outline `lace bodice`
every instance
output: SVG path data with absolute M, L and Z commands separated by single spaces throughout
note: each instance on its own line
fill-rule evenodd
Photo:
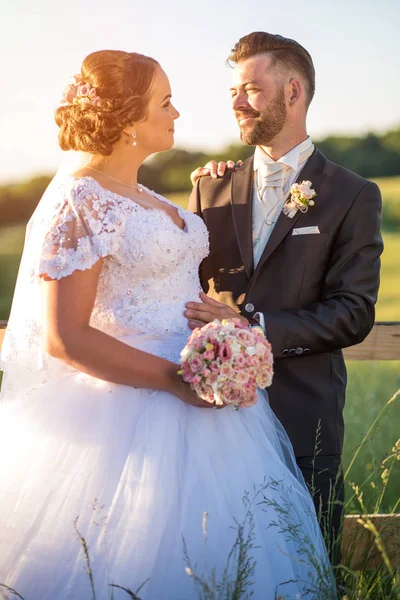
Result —
M 106 190 L 91 176 L 77 179 L 57 175 L 46 190 L 29 223 L 9 321 L 0 358 L 0 368 L 4 371 L 0 397 L 0 401 L 18 397 L 71 368 L 63 362 L 48 356 L 43 346 L 43 315 L 40 276 L 46 274 L 53 278 L 63 278 L 78 270 L 90 269 L 102 256 L 103 261 L 90 325 L 116 337 L 134 334 L 149 334 L 163 337 L 173 333 L 188 335 L 190 331 L 183 313 L 186 301 L 198 299 L 201 289 L 198 274 L 199 265 L 208 252 L 208 232 L 202 220 L 190 212 L 177 208 L 186 228 L 182 231 L 163 209 L 145 209 L 130 199 Z M 160 201 L 172 205 L 169 201 L 155 194 Z
M 60 278 L 69 275 L 77 269 L 84 270 L 93 266 L 100 257 L 104 257 L 91 324 L 111 334 L 120 335 L 132 330 L 143 332 L 188 332 L 187 319 L 182 315 L 186 301 L 198 299 L 201 289 L 198 276 L 199 263 L 208 254 L 208 235 L 205 225 L 199 217 L 179 208 L 179 213 L 185 224 L 184 230 L 180 229 L 163 209 L 146 209 L 132 200 L 105 189 L 90 176 L 71 181 L 70 188 L 63 194 L 44 244 L 39 267 L 39 274 L 47 273 L 51 278 Z M 163 203 L 173 203 L 155 194 Z

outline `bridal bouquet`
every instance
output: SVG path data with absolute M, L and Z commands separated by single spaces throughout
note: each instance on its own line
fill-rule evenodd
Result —
M 181 368 L 179 372 L 185 382 L 189 383 L 200 398 L 216 405 L 228 404 L 237 407 L 247 407 L 253 405 L 257 399 L 257 387 L 265 388 L 271 385 L 273 374 L 273 360 L 270 343 L 266 340 L 262 327 L 251 328 L 238 319 L 230 319 L 221 321 L 215 320 L 201 328 L 195 329 L 190 336 L 186 345 L 181 353 Z

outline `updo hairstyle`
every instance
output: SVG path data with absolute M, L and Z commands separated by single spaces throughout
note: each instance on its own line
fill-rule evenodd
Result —
M 149 98 L 149 92 L 158 62 L 151 58 L 140 54 L 111 50 L 102 50 L 90 54 L 84 59 L 81 69 L 82 80 L 90 87 L 95 88 L 100 101 L 99 106 L 86 102 L 78 102 L 59 107 L 55 113 L 55 120 L 60 129 L 58 137 L 61 150 L 77 150 L 107 156 L 111 154 L 113 145 L 119 140 L 125 127 L 141 120 L 146 116 L 146 110 Z

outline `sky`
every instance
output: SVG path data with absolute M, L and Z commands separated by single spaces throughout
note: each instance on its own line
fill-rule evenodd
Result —
M 268 31 L 296 39 L 312 54 L 317 74 L 317 89 L 308 117 L 308 132 L 315 140 L 330 134 L 363 134 L 369 131 L 381 133 L 400 125 L 400 37 L 397 30 L 400 20 L 400 2 L 396 0 L 337 0 L 286 0 L 282 3 L 263 0 L 144 0 L 69 0 L 65 2 L 49 0 L 3 0 L 0 12 L 1 89 L 0 94 L 0 182 L 4 183 L 55 170 L 61 154 L 57 144 L 57 129 L 52 116 L 70 75 L 78 72 L 85 56 L 93 51 L 108 48 L 139 52 L 152 56 L 158 60 L 170 78 L 174 103 L 182 115 L 176 123 L 176 145 L 188 149 L 205 149 L 211 153 L 239 140 L 238 129 L 230 107 L 231 69 L 224 64 L 230 50 L 239 38 L 253 31 Z

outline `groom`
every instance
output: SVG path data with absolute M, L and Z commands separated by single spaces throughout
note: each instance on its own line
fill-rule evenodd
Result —
M 327 160 L 307 137 L 306 114 L 315 91 L 315 72 L 310 54 L 297 41 L 263 32 L 256 32 L 240 38 L 229 58 L 235 72 L 231 90 L 233 110 L 239 125 L 242 143 L 255 147 L 255 154 L 239 167 L 227 170 L 221 178 L 216 178 L 216 164 L 210 164 L 215 177 L 199 177 L 190 198 L 189 209 L 203 218 L 210 235 L 210 254 L 201 265 L 202 303 L 188 303 L 185 314 L 192 329 L 212 320 L 240 315 L 252 324 L 259 323 L 264 327 L 274 353 L 274 380 L 269 392 L 270 404 L 291 438 L 299 468 L 312 489 L 317 511 L 322 513 L 323 526 L 334 541 L 340 528 L 344 492 L 340 467 L 344 433 L 343 410 L 345 400 L 346 370 L 341 349 L 361 342 L 372 328 L 379 281 L 380 257 L 383 247 L 380 235 L 381 196 L 376 185 Z M 289 192 L 293 183 L 309 182 L 296 195 Z M 331 556 L 337 559 L 338 551 L 330 547 Z M 207 168 L 198 170 L 197 175 L 209 173 Z

